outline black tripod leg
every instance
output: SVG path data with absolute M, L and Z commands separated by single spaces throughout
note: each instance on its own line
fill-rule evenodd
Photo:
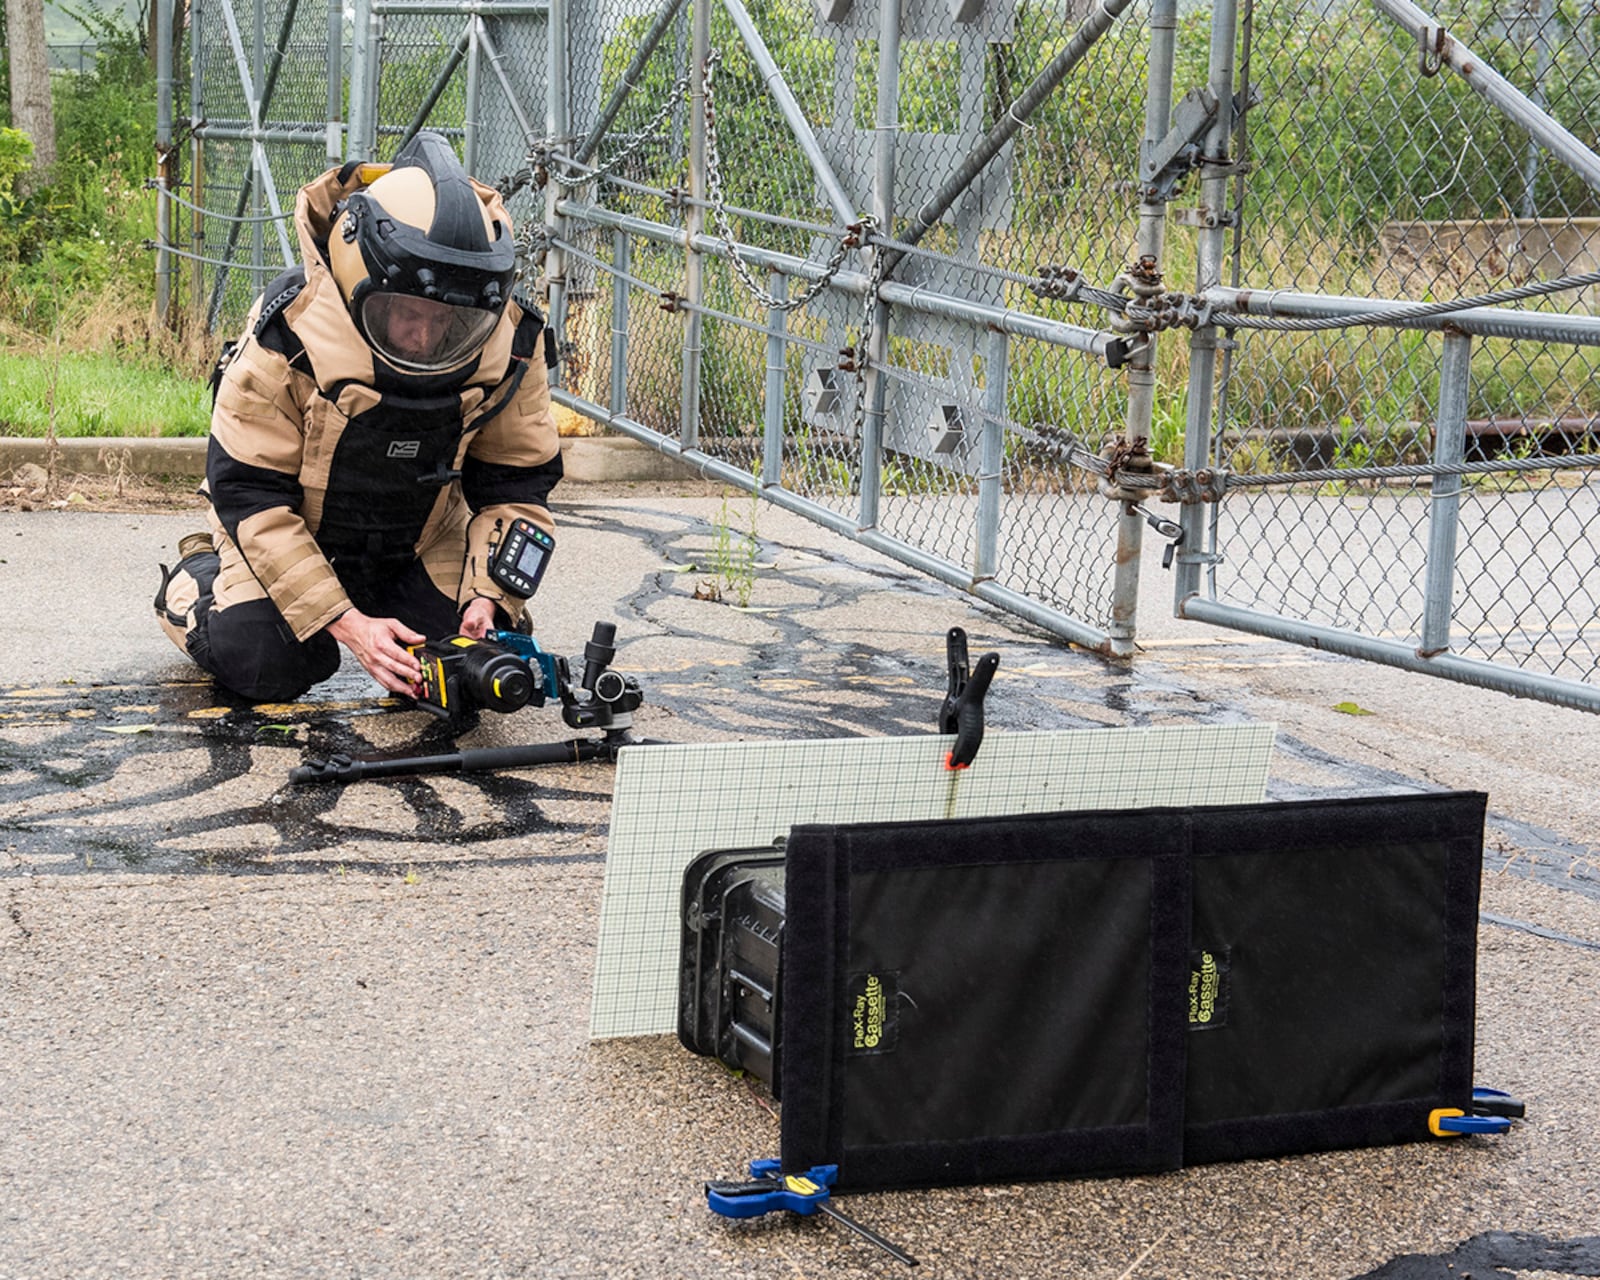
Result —
M 597 759 L 614 759 L 618 744 L 597 740 L 575 739 L 568 742 L 503 748 L 482 748 L 435 755 L 366 760 L 337 755 L 325 760 L 314 760 L 292 770 L 289 777 L 291 784 L 320 783 L 346 783 L 362 779 L 458 772 L 471 772 L 528 767 L 545 764 L 575 763 Z

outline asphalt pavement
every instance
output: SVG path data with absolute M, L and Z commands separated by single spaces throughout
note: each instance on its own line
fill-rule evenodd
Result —
M 288 770 L 318 755 L 437 751 L 448 745 L 424 714 L 389 703 L 353 663 L 301 705 L 246 710 L 222 696 L 164 640 L 150 612 L 157 577 L 194 515 L 45 511 L 0 513 L 0 1277 L 839 1277 L 896 1274 L 902 1265 L 825 1220 L 785 1215 L 734 1224 L 708 1214 L 700 1184 L 778 1150 L 777 1108 L 762 1087 L 661 1037 L 590 1042 L 588 1015 L 614 765 L 598 762 L 319 788 L 289 787 Z M 1193 1168 L 1165 1175 L 851 1196 L 848 1211 L 920 1259 L 922 1275 L 1094 1279 L 1600 1276 L 1600 727 L 1595 717 L 1171 619 L 1169 579 L 1150 566 L 1141 607 L 1142 653 L 1120 665 L 1077 650 L 798 518 L 762 508 L 748 545 L 749 499 L 571 487 L 559 512 L 558 552 L 536 602 L 534 633 L 551 652 L 578 656 L 596 620 L 617 625 L 617 668 L 640 678 L 639 733 L 681 742 L 933 732 L 945 686 L 944 633 L 957 624 L 1002 663 L 986 707 L 993 730 L 1269 721 L 1278 727 L 1268 792 L 1275 800 L 1455 787 L 1487 791 L 1490 811 L 1479 934 L 1477 1078 L 1525 1100 L 1530 1116 L 1508 1135 Z M 485 718 L 461 746 L 561 742 L 573 733 L 547 708 Z

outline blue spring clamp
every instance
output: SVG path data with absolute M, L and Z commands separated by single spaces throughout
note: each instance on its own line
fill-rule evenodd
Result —
M 749 1167 L 751 1178 L 747 1181 L 709 1181 L 705 1183 L 708 1206 L 715 1213 L 728 1218 L 750 1218 L 781 1210 L 808 1216 L 820 1212 L 907 1265 L 916 1266 L 918 1261 L 873 1231 L 843 1214 L 830 1203 L 831 1189 L 838 1177 L 837 1165 L 814 1166 L 803 1174 L 782 1174 L 780 1161 L 776 1159 L 753 1160 Z
M 1458 1108 L 1439 1108 L 1432 1111 L 1429 1117 L 1429 1129 L 1435 1136 L 1445 1137 L 1463 1135 L 1501 1134 L 1510 1130 L 1513 1120 L 1523 1118 L 1527 1112 L 1525 1106 L 1521 1101 L 1502 1091 L 1479 1086 L 1473 1089 L 1471 1115 Z

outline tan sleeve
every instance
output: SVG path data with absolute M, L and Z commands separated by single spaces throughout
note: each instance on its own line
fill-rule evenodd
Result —
M 524 518 L 552 534 L 556 526 L 549 509 L 549 494 L 562 475 L 559 435 L 552 410 L 542 340 L 537 342 L 510 402 L 471 437 L 462 469 L 462 488 L 472 513 L 468 526 L 467 560 L 457 603 L 463 606 L 477 597 L 490 598 L 515 617 L 521 604 L 488 575 L 489 545 L 503 537 L 514 518 Z M 490 407 L 498 401 L 500 392 L 485 398 Z
M 300 474 L 304 435 L 303 401 L 295 394 L 308 379 L 276 353 L 263 348 L 252 338 L 246 341 L 225 372 L 214 407 L 207 461 L 207 488 L 219 522 L 298 639 L 306 640 L 352 606 L 300 514 L 303 497 Z

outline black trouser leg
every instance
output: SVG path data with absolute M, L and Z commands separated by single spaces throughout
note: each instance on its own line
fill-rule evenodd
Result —
M 342 656 L 339 645 L 325 630 L 299 642 L 271 600 L 257 599 L 231 605 L 220 611 L 200 611 L 186 641 L 190 657 L 228 689 L 252 701 L 284 702 L 296 700 L 313 686 L 331 677 L 339 668 Z M 458 632 L 461 617 L 454 601 L 436 587 L 420 561 L 411 561 L 384 573 L 340 575 L 355 607 L 372 617 L 393 617 L 432 640 Z
M 341 656 L 338 644 L 325 630 L 298 642 L 272 601 L 264 599 L 243 602 L 199 617 L 187 640 L 190 656 L 225 687 L 251 701 L 284 702 L 296 700 L 312 686 L 331 677 L 340 667 Z

